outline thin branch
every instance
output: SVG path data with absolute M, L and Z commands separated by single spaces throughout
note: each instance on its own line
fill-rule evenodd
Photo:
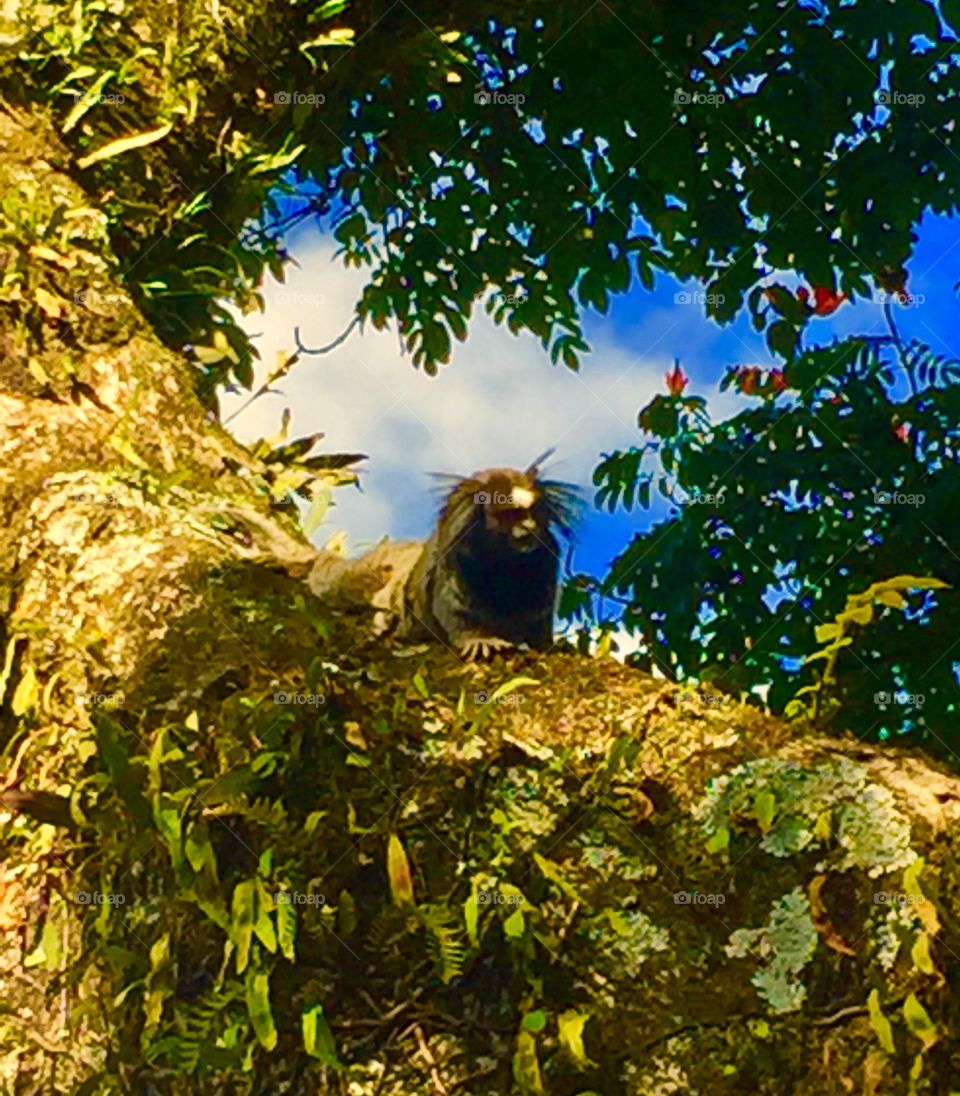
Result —
M 77 824 L 71 815 L 69 798 L 53 793 L 10 788 L 0 792 L 0 809 L 13 813 L 25 815 L 38 822 L 75 829 Z
M 299 328 L 295 328 L 294 332 L 297 354 L 320 355 L 328 353 L 344 343 L 356 326 L 358 326 L 362 321 L 360 316 L 355 316 L 351 322 L 343 332 L 331 343 L 323 347 L 315 349 L 311 349 L 304 346 L 300 338 Z
M 346 329 L 329 345 L 316 349 L 311 349 L 304 346 L 301 340 L 298 326 L 294 331 L 296 346 L 295 352 L 287 358 L 281 367 L 270 374 L 265 382 L 250 396 L 248 400 L 226 418 L 223 424 L 227 425 L 243 412 L 256 400 L 271 390 L 271 386 L 295 364 L 301 354 L 318 355 L 328 353 L 346 341 L 352 331 L 362 320 L 356 315 Z

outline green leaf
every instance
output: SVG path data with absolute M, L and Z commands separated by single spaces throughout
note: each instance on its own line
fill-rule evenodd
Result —
M 754 797 L 754 815 L 762 832 L 766 833 L 772 825 L 776 812 L 776 797 L 771 791 L 761 791 Z
M 322 1005 L 318 1004 L 304 1011 L 301 1017 L 304 1047 L 308 1055 L 337 1070 L 344 1068 L 338 1058 L 334 1037 L 324 1016 Z
M 394 905 L 402 908 L 414 905 L 414 889 L 412 873 L 408 858 L 399 837 L 395 834 L 391 834 L 388 842 L 387 859 L 387 869 L 391 892 Z
M 475 887 L 464 903 L 464 921 L 470 944 L 474 947 L 478 947 L 479 901 Z
M 271 1011 L 269 996 L 269 974 L 265 971 L 251 967 L 246 971 L 245 992 L 248 1014 L 255 1034 L 260 1044 L 267 1050 L 273 1050 L 277 1043 L 277 1033 Z
M 521 938 L 524 934 L 525 930 L 525 919 L 522 910 L 518 908 L 509 916 L 504 920 L 503 925 L 504 933 L 508 938 L 517 939 Z
M 587 1055 L 583 1044 L 583 1030 L 590 1017 L 590 1013 L 582 1013 L 572 1009 L 561 1013 L 558 1017 L 558 1036 L 561 1047 L 577 1068 L 584 1069 L 596 1065 Z
M 879 1001 L 879 993 L 877 989 L 873 989 L 868 997 L 868 1007 L 870 1022 L 884 1051 L 892 1055 L 895 1051 L 891 1024 L 882 1011 Z
M 542 1010 L 535 1010 L 524 1015 L 522 1019 L 522 1025 L 525 1030 L 536 1033 L 544 1029 L 547 1021 L 547 1013 Z
M 527 1030 L 520 1029 L 517 1039 L 517 1048 L 513 1062 L 513 1074 L 522 1094 L 526 1096 L 539 1096 L 544 1093 L 543 1083 L 537 1053 L 537 1049 L 535 1036 Z
M 236 949 L 236 972 L 241 975 L 248 966 L 250 950 L 256 916 L 256 880 L 246 880 L 236 885 L 233 893 L 230 938 Z
M 706 847 L 709 853 L 714 853 L 719 852 L 729 847 L 730 839 L 730 832 L 728 828 L 724 826 L 719 828 L 709 837 Z
M 112 158 L 126 152 L 149 145 L 161 140 L 169 134 L 173 128 L 173 123 L 168 123 L 157 128 L 110 142 L 77 161 L 77 168 L 82 171 L 95 163 Z
M 909 1031 L 923 1042 L 925 1050 L 931 1048 L 940 1038 L 935 1024 L 914 993 L 910 993 L 903 1004 L 903 1014 Z
M 295 961 L 295 943 L 297 924 L 296 909 L 292 902 L 285 901 L 276 903 L 277 934 L 280 950 L 284 957 L 293 962 Z

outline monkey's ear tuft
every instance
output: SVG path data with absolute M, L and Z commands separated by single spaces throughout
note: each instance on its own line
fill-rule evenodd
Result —
M 543 464 L 547 460 L 555 453 L 555 446 L 551 446 L 533 461 L 527 468 L 523 474 L 535 478 L 538 476 Z
M 541 491 L 550 524 L 565 536 L 572 538 L 584 518 L 587 504 L 581 489 L 571 484 L 560 481 L 544 480 L 538 484 Z

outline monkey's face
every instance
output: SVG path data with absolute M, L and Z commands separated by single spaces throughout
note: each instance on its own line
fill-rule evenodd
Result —
M 476 493 L 475 500 L 482 508 L 485 528 L 505 546 L 516 552 L 529 552 L 545 544 L 548 523 L 542 509 L 542 496 L 536 485 L 526 480 L 512 480 L 505 477 L 491 480 L 484 490 Z

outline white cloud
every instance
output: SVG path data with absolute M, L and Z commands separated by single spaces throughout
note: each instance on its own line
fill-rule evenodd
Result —
M 264 395 L 230 425 L 246 441 L 276 432 L 284 406 L 293 409 L 292 437 L 323 430 L 323 451 L 362 451 L 369 455 L 361 494 L 348 488 L 335 493 L 335 505 L 315 539 L 320 543 L 339 529 L 347 529 L 352 551 L 388 532 L 393 537 L 424 537 L 430 530 L 436 505 L 428 472 L 468 473 L 495 465 L 524 466 L 551 445 L 558 451 L 548 466 L 551 475 L 588 487 L 600 452 L 637 443 L 636 412 L 660 389 L 688 315 L 670 317 L 681 326 L 664 337 L 631 331 L 632 350 L 605 336 L 596 340 L 578 375 L 561 365 L 553 367 L 537 340 L 496 327 L 479 306 L 466 343 L 455 345 L 452 365 L 430 378 L 401 355 L 396 331 L 353 333 L 344 345 L 321 357 L 304 357 L 280 385 L 282 395 Z M 298 249 L 299 267 L 289 267 L 285 286 L 270 280 L 265 287 L 266 314 L 249 318 L 248 329 L 263 335 L 256 341 L 262 355 L 257 384 L 274 364 L 277 350 L 293 348 L 293 329 L 299 325 L 304 344 L 317 347 L 329 343 L 348 325 L 367 272 L 343 268 L 329 240 L 318 239 Z M 226 395 L 221 399 L 225 418 L 249 397 Z

